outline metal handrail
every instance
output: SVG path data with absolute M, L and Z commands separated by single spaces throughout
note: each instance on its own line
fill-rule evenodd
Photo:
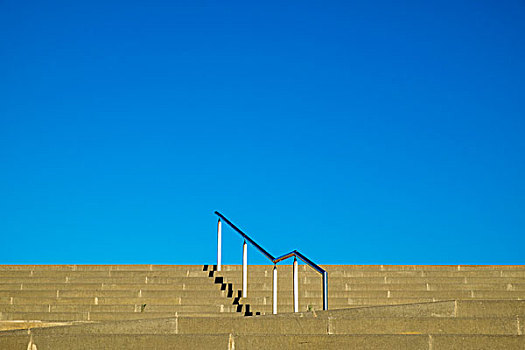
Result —
M 273 313 L 277 314 L 277 269 L 276 264 L 291 257 L 294 257 L 293 272 L 294 284 L 294 312 L 298 312 L 298 271 L 297 258 L 301 259 L 304 262 L 322 275 L 323 293 L 323 310 L 328 310 L 328 295 L 327 291 L 328 287 L 328 275 L 326 271 L 298 251 L 294 250 L 277 258 L 276 258 L 258 244 L 223 215 L 217 211 L 213 212 L 219 217 L 218 226 L 217 264 L 217 270 L 221 272 L 221 254 L 222 230 L 221 219 L 224 221 L 244 238 L 243 249 L 243 287 L 242 294 L 243 298 L 247 298 L 247 248 L 246 241 L 248 241 L 264 255 L 274 264 L 273 275 Z
M 213 212 L 221 218 L 231 227 L 240 234 L 243 238 L 249 242 L 256 248 L 271 261 L 274 262 L 275 258 L 275 257 L 268 252 L 258 244 L 246 234 L 235 225 L 229 220 L 227 218 L 217 211 Z
M 326 272 L 325 270 L 320 267 L 298 251 L 294 250 L 273 260 L 274 264 L 287 259 L 293 256 L 300 258 L 300 259 L 311 267 L 318 272 L 322 274 Z
M 294 250 L 275 259 L 273 262 L 276 263 L 283 261 L 289 258 L 294 257 L 294 301 L 298 299 L 298 286 L 296 286 L 297 282 L 297 268 L 296 257 L 300 258 L 304 262 L 322 275 L 323 295 L 323 311 L 328 309 L 327 301 L 328 285 L 328 279 L 327 272 L 298 251 Z M 298 311 L 296 306 L 298 303 L 297 300 L 294 304 L 294 311 L 296 312 Z

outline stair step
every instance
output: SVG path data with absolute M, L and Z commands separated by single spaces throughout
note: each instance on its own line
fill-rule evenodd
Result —
M 42 335 L 13 334 L 0 336 L 0 348 L 21 349 L 29 348 L 34 344 L 37 349 L 53 349 L 58 350 L 75 348 L 90 349 L 100 348 L 115 349 L 128 349 L 163 348 L 214 350 L 219 349 L 253 349 L 257 348 L 274 349 L 302 348 L 307 349 L 334 349 L 355 348 L 367 350 L 372 349 L 414 349 L 451 350 L 460 349 L 464 350 L 475 349 L 521 349 L 525 344 L 525 337 L 521 336 L 499 335 L 303 335 L 274 335 L 270 337 L 263 335 L 235 335 L 227 334 L 205 335 L 184 334 L 172 335 L 157 335 L 151 334 L 137 335 L 133 334 L 91 335 L 78 335 L 66 338 L 59 335 Z

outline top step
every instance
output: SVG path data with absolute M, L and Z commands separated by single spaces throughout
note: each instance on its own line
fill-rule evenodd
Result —
M 494 277 L 525 277 L 525 265 L 400 265 L 321 265 L 331 275 L 344 277 L 375 276 L 382 273 L 412 276 L 451 276 L 456 274 L 460 276 L 471 276 L 477 274 L 481 276 Z M 68 272 L 99 272 L 124 271 L 149 272 L 167 272 L 182 273 L 190 271 L 216 271 L 216 265 L 161 265 L 144 264 L 140 265 L 0 265 L 0 272 L 7 276 L 11 273 L 15 275 L 27 273 L 32 274 L 44 273 L 45 271 Z M 249 271 L 263 273 L 271 273 L 274 265 L 249 265 Z M 242 265 L 222 265 L 222 272 L 242 271 Z M 278 271 L 285 274 L 290 274 L 292 270 L 291 265 L 277 265 Z M 299 273 L 309 273 L 318 274 L 307 265 L 300 264 Z
M 148 271 L 179 270 L 203 271 L 204 265 L 167 265 L 138 264 L 134 265 L 0 265 L 0 271 L 8 270 L 37 271 L 45 270 L 56 271 Z

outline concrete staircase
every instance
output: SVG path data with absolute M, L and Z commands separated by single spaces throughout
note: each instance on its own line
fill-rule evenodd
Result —
M 361 306 L 390 305 L 448 300 L 514 300 L 525 299 L 525 267 L 521 266 L 396 266 L 368 265 L 364 266 L 340 265 L 322 265 L 329 273 L 328 285 L 329 309 L 337 309 Z M 250 304 L 253 310 L 266 314 L 272 313 L 272 266 L 250 266 L 248 273 L 248 298 L 239 301 Z M 304 264 L 299 269 L 299 311 L 322 310 L 322 287 L 320 274 Z M 292 266 L 280 265 L 278 269 L 278 312 L 293 312 L 293 280 Z M 213 272 L 217 276 L 222 277 L 225 282 L 232 284 L 236 295 L 241 295 L 242 281 L 242 266 L 223 266 L 221 272 Z
M 293 313 L 292 266 L 284 265 L 278 267 L 278 315 L 272 315 L 272 266 L 248 266 L 248 298 L 241 298 L 241 266 L 223 266 L 220 273 L 211 265 L 175 266 L 145 265 L 64 265 L 42 266 L 0 266 L 0 349 L 162 349 L 166 348 L 183 349 L 345 349 L 525 349 L 525 266 L 323 266 L 329 273 L 329 311 L 322 311 L 321 276 L 306 266 L 299 266 L 299 313 Z

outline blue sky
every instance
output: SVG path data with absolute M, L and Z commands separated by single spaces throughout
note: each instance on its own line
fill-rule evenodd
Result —
M 26 1 L 1 0 L 0 5 L 0 236 L 3 246 L 0 263 L 143 263 L 202 264 L 216 261 L 216 209 L 222 212 L 275 256 L 296 248 L 320 264 L 523 264 L 525 255 L 525 2 L 521 1 L 340 1 L 220 1 Z M 242 241 L 232 230 L 224 229 L 224 263 L 241 263 Z M 266 262 L 250 248 L 250 263 Z

